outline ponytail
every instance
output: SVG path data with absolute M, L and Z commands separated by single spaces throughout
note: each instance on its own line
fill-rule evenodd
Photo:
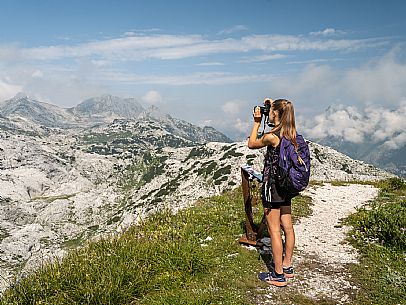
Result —
M 278 112 L 280 121 L 280 124 L 274 127 L 271 131 L 273 133 L 280 131 L 280 135 L 291 141 L 297 150 L 298 146 L 296 139 L 296 131 L 295 120 L 294 109 L 293 105 L 289 100 L 283 99 L 278 99 L 273 102 L 271 111 L 273 110 Z

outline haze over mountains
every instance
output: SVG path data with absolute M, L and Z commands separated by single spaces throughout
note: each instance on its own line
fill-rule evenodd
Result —
M 193 204 L 197 199 L 219 194 L 240 184 L 240 166 L 247 163 L 261 170 L 264 150 L 248 150 L 246 141 L 233 143 L 226 136 L 210 127 L 202 128 L 163 113 L 156 107 L 145 109 L 134 99 L 123 99 L 107 95 L 87 100 L 75 107 L 66 109 L 38 101 L 20 94 L 14 98 L 4 102 L 0 106 L 0 277 L 8 279 L 15 275 L 19 276 L 42 263 L 43 259 L 63 256 L 68 249 L 82 245 L 88 239 L 109 233 L 119 232 L 152 212 L 166 208 L 174 211 Z M 313 180 L 375 180 L 392 176 L 386 172 L 360 161 L 354 160 L 330 148 L 310 142 Z M 7 286 L 8 282 L 0 281 L 0 291 Z
M 322 144 L 333 148 L 353 158 L 367 162 L 392 172 L 400 176 L 406 177 L 406 103 L 397 109 L 391 110 L 380 108 L 368 108 L 362 113 L 353 107 L 335 106 L 331 106 L 323 113 L 307 121 L 306 127 L 304 131 L 308 138 Z

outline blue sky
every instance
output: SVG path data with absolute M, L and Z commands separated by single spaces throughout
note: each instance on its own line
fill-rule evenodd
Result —
M 267 96 L 274 98 L 287 97 L 295 103 L 298 120 L 308 129 L 330 104 L 362 113 L 381 107 L 387 111 L 392 110 L 402 116 L 406 97 L 406 1 L 276 1 L 272 0 L 234 1 L 50 1 L 0 1 L 0 100 L 5 100 L 22 91 L 40 100 L 69 108 L 87 98 L 107 93 L 123 97 L 136 97 L 145 105 L 154 104 L 167 113 L 199 125 L 212 125 L 235 139 L 242 139 L 248 134 L 251 122 L 251 108 Z M 337 126 L 343 133 L 346 126 Z

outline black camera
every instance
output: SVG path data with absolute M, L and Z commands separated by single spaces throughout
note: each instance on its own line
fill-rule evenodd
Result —
M 271 106 L 270 104 L 266 104 L 263 106 L 256 106 L 254 107 L 254 111 L 255 113 L 255 108 L 258 107 L 260 108 L 260 111 L 261 115 L 268 116 L 269 116 L 269 114 Z

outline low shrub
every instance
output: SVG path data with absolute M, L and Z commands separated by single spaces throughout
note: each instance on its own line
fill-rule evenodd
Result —
M 354 226 L 349 233 L 349 241 L 360 251 L 360 263 L 349 266 L 352 276 L 352 280 L 360 289 L 353 303 L 361 305 L 374 304 L 405 304 L 406 286 L 406 265 L 405 261 L 406 253 L 406 188 L 402 179 L 392 178 L 375 184 L 381 188 L 378 197 L 364 207 L 359 208 L 357 212 L 346 219 L 345 223 Z
M 375 242 L 388 247 L 400 250 L 406 250 L 406 202 L 389 202 L 385 203 L 377 202 L 372 203 L 370 207 L 360 209 L 357 214 L 352 217 L 352 223 L 356 229 L 355 229 L 354 234 L 358 237 L 360 237 L 360 242 Z

